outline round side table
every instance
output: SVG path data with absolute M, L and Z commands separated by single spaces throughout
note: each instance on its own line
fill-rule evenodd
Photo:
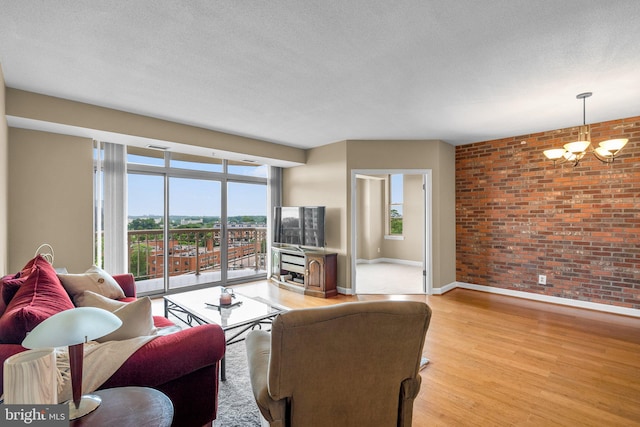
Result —
M 158 390 L 145 387 L 121 387 L 101 390 L 90 393 L 100 396 L 102 400 L 101 405 L 94 411 L 82 417 L 71 421 L 70 426 L 74 427 L 87 426 L 150 427 L 169 427 L 172 423 L 174 411 L 172 403 L 168 397 Z

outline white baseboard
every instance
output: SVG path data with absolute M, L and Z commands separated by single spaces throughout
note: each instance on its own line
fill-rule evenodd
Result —
M 432 288 L 432 295 L 442 295 L 452 290 L 457 288 L 473 290 L 497 294 L 542 302 L 574 307 L 609 313 L 622 315 L 640 318 L 640 310 L 612 305 L 552 296 L 545 295 L 527 292 L 474 284 L 456 281 L 437 288 Z M 346 295 L 355 295 L 352 288 L 337 287 L 338 293 Z M 388 261 L 381 261 L 369 260 L 376 262 L 390 262 Z
M 355 294 L 352 288 L 346 288 L 338 286 L 336 288 L 339 294 L 349 295 L 353 295 Z
M 640 310 L 636 309 L 586 301 L 574 300 L 566 298 L 545 295 L 527 292 L 473 284 L 462 282 L 453 282 L 440 288 L 433 288 L 433 295 L 440 295 L 453 289 L 458 288 L 473 290 L 515 297 L 532 300 L 598 311 L 635 317 L 640 317 Z
M 453 282 L 449 284 L 438 288 L 432 288 L 432 294 L 435 295 L 441 295 L 445 293 L 458 287 L 457 282 Z
M 376 258 L 374 259 L 357 259 L 356 264 L 367 264 L 386 263 L 406 265 L 413 266 L 421 267 L 423 262 L 417 261 L 405 260 L 401 259 L 387 258 Z

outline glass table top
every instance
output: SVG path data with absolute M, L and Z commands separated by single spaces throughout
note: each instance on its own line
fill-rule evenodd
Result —
M 206 323 L 216 323 L 225 329 L 229 329 L 270 317 L 289 309 L 258 297 L 250 297 L 234 292 L 231 307 L 219 306 L 221 287 L 216 287 L 203 289 L 164 296 L 165 304 L 169 303 L 170 310 L 172 304 L 179 307 L 189 314 L 198 318 Z

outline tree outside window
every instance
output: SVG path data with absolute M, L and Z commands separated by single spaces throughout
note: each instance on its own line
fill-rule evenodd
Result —
M 403 231 L 403 174 L 391 174 L 389 181 L 389 235 L 402 235 Z

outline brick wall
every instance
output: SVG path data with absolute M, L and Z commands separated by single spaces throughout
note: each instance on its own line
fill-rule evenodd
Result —
M 456 215 L 457 281 L 640 309 L 640 116 L 590 125 L 593 143 L 614 137 L 627 137 L 629 141 L 620 158 L 610 165 L 603 164 L 589 153 L 576 168 L 569 164 L 555 166 L 541 154 L 543 150 L 560 147 L 565 143 L 577 139 L 577 127 L 472 144 L 456 147 Z M 538 285 L 538 274 L 547 275 L 547 285 Z

